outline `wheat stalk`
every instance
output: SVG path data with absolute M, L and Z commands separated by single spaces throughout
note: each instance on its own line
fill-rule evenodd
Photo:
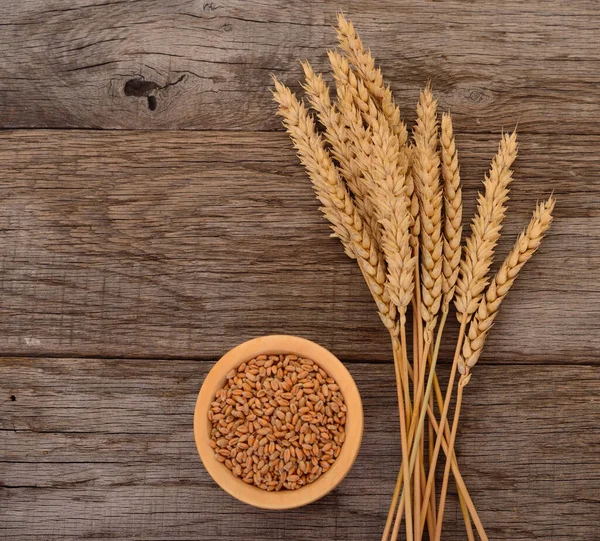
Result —
M 415 187 L 419 200 L 420 240 L 420 258 L 421 262 L 420 277 L 420 318 L 424 323 L 424 328 L 418 327 L 418 353 L 414 356 L 415 388 L 414 398 L 415 408 L 415 416 L 420 409 L 428 355 L 439 310 L 442 290 L 442 194 L 439 172 L 437 105 L 427 84 L 426 89 L 420 92 L 417 108 L 417 119 L 413 132 L 414 149 L 412 170 Z M 414 492 L 416 501 L 414 519 L 415 524 L 420 524 L 422 514 L 424 522 L 427 515 L 427 505 L 421 512 L 421 474 L 424 470 L 423 457 L 421 451 L 422 431 L 413 441 L 413 455 L 417 460 L 411 460 L 411 472 L 414 466 Z M 416 540 L 421 539 L 417 530 Z
M 477 212 L 471 226 L 471 236 L 467 238 L 460 267 L 459 278 L 456 285 L 455 304 L 460 320 L 465 314 L 469 316 L 476 311 L 484 289 L 488 282 L 487 276 L 492 263 L 494 251 L 499 238 L 503 220 L 506 210 L 505 204 L 508 199 L 509 184 L 512 180 L 512 174 L 511 167 L 517 155 L 517 149 L 516 130 L 510 135 L 504 133 L 497 153 L 492 162 L 491 168 L 484 182 L 485 192 L 478 195 L 478 201 Z
M 546 201 L 538 204 L 527 228 L 522 231 L 515 244 L 488 287 L 476 313 L 471 322 L 462 349 L 462 355 L 459 360 L 459 371 L 463 374 L 467 373 L 477 362 L 481 354 L 486 337 L 498 313 L 500 305 L 509 291 L 523 266 L 532 256 L 539 246 L 552 221 L 552 214 L 555 204 L 555 199 L 551 197 Z
M 454 291 L 454 286 L 457 278 L 461 249 L 460 245 L 462 212 L 462 193 L 458 168 L 458 159 L 452 131 L 451 117 L 445 113 L 442 118 L 442 128 L 440 138 L 440 142 L 442 162 L 442 174 L 444 182 L 444 194 L 445 218 L 443 235 L 442 280 L 442 292 L 444 293 L 441 319 L 430 364 L 429 374 L 423 398 L 423 403 L 418 416 L 415 408 L 415 422 L 418 418 L 416 426 L 415 440 L 421 438 L 426 408 L 428 402 L 435 377 L 435 369 L 442 335 L 448 313 L 448 306 Z M 436 152 L 435 135 L 420 135 L 426 143 L 422 144 L 431 153 Z M 422 363 L 416 401 L 420 401 L 425 379 L 425 363 Z M 411 464 L 415 462 L 417 450 L 415 446 L 411 455 Z M 433 459 L 434 449 L 431 441 L 430 459 Z M 433 484 L 429 494 L 435 502 Z M 466 523 L 470 526 L 468 512 L 465 508 Z M 428 340 L 431 341 L 432 328 L 428 333 Z M 426 508 L 424 504 L 421 513 Z M 417 529 L 417 540 L 419 534 Z
M 453 296 L 458 275 L 461 256 L 462 214 L 462 192 L 458 161 L 458 154 L 456 149 L 451 117 L 450 113 L 444 113 L 442 117 L 440 141 L 441 153 L 441 166 L 443 181 L 445 220 L 444 218 L 443 263 L 443 271 L 442 290 L 444 294 L 444 303 L 449 303 Z
M 368 197 L 372 199 L 383 234 L 380 244 L 385 254 L 388 267 L 387 291 L 400 309 L 399 341 L 393 341 L 394 356 L 399 402 L 406 402 L 401 406 L 400 419 L 402 455 L 408 454 L 407 424 L 411 414 L 409 387 L 408 357 L 406 350 L 405 319 L 406 305 L 410 302 L 412 281 L 411 270 L 415 265 L 407 242 L 408 254 L 400 248 L 407 239 L 410 217 L 408 213 L 408 201 L 404 188 L 406 164 L 402 162 L 398 141 L 384 116 L 380 114 L 364 85 L 351 69 L 347 60 L 336 51 L 329 51 L 329 57 L 336 83 L 339 108 L 352 134 L 356 157 L 364 176 Z M 412 520 L 406 520 L 407 531 L 412 537 Z M 408 477 L 408 463 L 403 461 L 404 474 Z M 413 504 L 407 500 L 407 510 Z
M 459 370 L 462 374 L 458 386 L 458 391 L 455 411 L 449 445 L 450 452 L 447 456 L 452 456 L 460 415 L 463 392 L 471 377 L 470 370 L 477 362 L 481 354 L 485 340 L 499 309 L 501 304 L 522 268 L 535 252 L 539 246 L 552 221 L 552 214 L 555 204 L 555 199 L 551 196 L 547 201 L 537 205 L 529 224 L 520 235 L 511 251 L 504 261 L 501 267 L 488 287 L 476 313 L 471 322 L 463 347 L 462 355 L 459 359 Z M 448 486 L 451 463 L 447 458 L 441 491 L 435 540 L 440 541 Z
M 406 144 L 407 135 L 405 125 L 401 123 L 399 110 L 395 105 L 389 89 L 384 86 L 380 70 L 376 69 L 373 58 L 363 46 L 351 23 L 347 22 L 341 14 L 338 18 L 338 37 L 341 47 L 356 70 L 356 78 L 352 76 L 350 68 L 345 61 L 334 54 L 330 53 L 330 58 L 338 86 L 342 85 L 346 87 L 346 96 L 351 95 L 352 101 L 363 120 L 375 135 L 385 122 L 389 130 L 396 135 L 394 149 L 390 148 L 388 152 L 399 156 L 400 174 L 404 174 L 406 188 L 405 193 L 406 204 L 411 232 L 402 240 L 402 244 L 386 242 L 385 237 L 392 238 L 384 233 L 383 245 L 389 270 L 394 266 L 393 259 L 398 257 L 398 249 L 401 245 L 405 260 L 411 259 L 416 262 L 418 258 L 418 203 L 412 175 L 408 175 L 410 151 Z M 410 295 L 405 295 L 399 306 L 402 331 L 405 321 L 404 316 L 405 306 L 410 300 Z M 405 272 L 410 266 L 403 265 L 405 283 L 412 283 L 412 277 Z M 363 83 L 370 95 L 368 100 L 360 83 Z M 374 157 L 374 149 L 379 147 L 376 142 L 372 147 L 370 159 Z M 362 168 L 368 170 L 371 160 L 366 160 Z M 374 199 L 381 199 L 383 194 L 374 194 Z M 390 274 L 388 282 L 392 287 L 393 279 Z M 375 200 L 375 208 L 383 206 Z M 385 226 L 387 217 L 379 222 Z M 394 296 L 391 287 L 390 294 L 398 300 L 398 295 Z M 359 120 L 355 111 L 354 113 L 355 122 Z M 418 271 L 413 278 L 418 281 Z M 347 103 L 351 105 L 351 100 L 346 98 Z M 402 287 L 403 292 L 407 291 L 407 287 Z M 413 376 L 418 377 L 416 370 Z M 404 208 L 401 213 L 404 217 Z M 391 509 L 395 506 L 393 501 Z
M 487 276 L 492 263 L 494 251 L 499 238 L 508 198 L 509 185 L 512 180 L 512 172 L 510 168 L 517 154 L 516 130 L 510 135 L 504 133 L 497 153 L 492 161 L 490 170 L 484 181 L 484 194 L 479 193 L 477 212 L 471 226 L 471 234 L 466 242 L 456 287 L 455 303 L 458 318 L 461 323 L 443 407 L 440 418 L 440 430 L 443 431 L 446 425 L 448 412 L 459 362 L 462 344 L 465 337 L 466 328 L 469 318 L 477 309 L 488 280 Z M 427 482 L 424 499 L 428 498 L 431 492 L 434 480 L 436 466 L 441 444 L 439 433 L 434 448 L 432 463 Z M 417 534 L 423 530 L 425 521 L 421 520 L 420 529 L 416 530 Z
M 406 308 L 412 297 L 414 268 L 417 264 L 409 243 L 411 215 L 409 211 L 410 200 L 406 192 L 405 176 L 408 166 L 407 155 L 388 119 L 377 107 L 362 79 L 353 71 L 347 59 L 336 51 L 329 51 L 329 57 L 336 83 L 339 108 L 352 134 L 357 158 L 366 181 L 368 197 L 372 199 L 374 208 L 378 209 L 378 219 L 383 231 L 381 243 L 388 266 L 387 290 L 400 312 L 400 334 L 399 347 L 394 341 L 394 355 L 399 395 L 398 400 L 404 399 L 405 403 L 402 409 L 406 416 L 401 413 L 401 439 L 403 457 L 408 454 L 407 427 L 412 411 L 409 392 L 409 377 L 405 330 Z M 412 506 L 408 490 L 406 530 L 412 537 L 412 519 L 409 512 Z M 403 461 L 403 468 L 408 479 L 408 461 Z

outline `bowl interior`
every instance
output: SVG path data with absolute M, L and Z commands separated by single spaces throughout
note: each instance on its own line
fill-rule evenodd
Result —
M 280 335 L 273 335 L 253 339 L 238 346 L 228 352 L 216 363 L 207 376 L 200 391 L 196 404 L 194 418 L 194 432 L 196 443 L 202 462 L 215 482 L 231 495 L 246 503 L 257 507 L 271 509 L 288 509 L 308 504 L 322 497 L 338 485 L 350 469 L 358 453 L 362 437 L 363 427 L 363 413 L 360 395 L 353 378 L 341 362 L 332 353 L 315 343 L 299 337 Z M 346 438 L 339 455 L 329 470 L 315 481 L 296 490 L 283 490 L 276 492 L 268 492 L 248 484 L 235 477 L 225 465 L 217 461 L 209 444 L 211 425 L 208 419 L 208 411 L 216 393 L 226 383 L 226 374 L 233 368 L 261 354 L 283 354 L 293 354 L 310 359 L 323 368 L 338 384 L 343 395 L 347 408 L 345 431 Z

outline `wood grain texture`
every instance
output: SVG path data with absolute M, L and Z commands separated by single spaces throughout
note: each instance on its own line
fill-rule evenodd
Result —
M 215 358 L 244 339 L 268 333 L 295 334 L 315 339 L 344 359 L 388 360 L 391 347 L 355 263 L 346 258 L 319 212 L 309 183 L 284 134 L 148 132 L 85 132 L 21 131 L 0 134 L 0 248 L 3 254 L 0 278 L 0 345 L 4 354 L 28 355 L 175 357 Z M 600 136 L 555 137 L 524 135 L 502 251 L 507 252 L 517 232 L 527 223 L 536 201 L 554 190 L 558 200 L 555 223 L 541 250 L 527 266 L 504 305 L 483 357 L 485 362 L 596 362 L 600 349 L 599 291 L 597 279 L 600 268 L 600 183 L 598 179 Z M 473 214 L 475 195 L 497 145 L 498 136 L 458 135 L 465 182 L 466 217 Z M 443 353 L 450 353 L 450 339 Z
M 272 129 L 278 127 L 267 90 L 272 72 L 293 85 L 300 77 L 298 58 L 309 58 L 318 70 L 326 70 L 326 49 L 336 44 L 332 26 L 336 12 L 342 8 L 354 22 L 377 57 L 403 108 L 412 110 L 420 89 L 430 77 L 443 106 L 457 113 L 457 128 L 489 133 L 513 126 L 518 119 L 522 132 L 600 134 L 600 10 L 595 0 L 565 2 L 561 0 L 444 2 L 386 0 L 376 2 L 317 0 L 214 0 L 183 0 L 167 2 L 156 0 L 4 0 L 0 5 L 0 43 L 3 53 L 0 62 L 0 125 L 4 127 L 64 127 L 158 129 Z
M 0 436 L 0 537 L 7 541 L 36 539 L 187 540 L 313 540 L 317 534 L 327 540 L 376 540 L 383 525 L 399 457 L 393 365 L 353 363 L 347 365 L 357 381 L 364 402 L 365 434 L 358 460 L 343 484 L 317 504 L 287 512 L 264 512 L 238 503 L 215 486 L 201 465 L 193 442 L 192 419 L 197 390 L 212 363 L 179 360 L 9 359 L 0 362 Z M 600 443 L 600 431 L 597 424 L 600 368 L 583 366 L 503 367 L 480 365 L 467 389 L 457 451 L 470 491 L 491 539 L 530 540 L 595 539 L 600 528 L 600 457 L 595 450 Z M 444 539 L 465 539 L 454 493 L 450 494 L 447 516 L 448 532 Z
M 373 51 L 409 122 L 421 87 L 430 78 L 442 110 L 452 110 L 460 159 L 467 219 L 473 212 L 476 193 L 502 132 L 518 123 L 522 141 L 499 260 L 528 219 L 536 201 L 554 191 L 558 201 L 552 231 L 507 298 L 466 393 L 457 449 L 464 476 L 491 539 L 595 540 L 600 530 L 600 431 L 598 427 L 600 371 L 600 7 L 595 0 L 468 1 L 382 0 L 377 2 L 316 0 L 5 0 L 0 3 L 0 385 L 0 539 L 9 541 L 100 540 L 363 540 L 380 538 L 399 458 L 394 379 L 388 340 L 355 263 L 346 258 L 320 215 L 308 181 L 276 117 L 269 90 L 272 72 L 298 91 L 301 72 L 298 59 L 308 58 L 318 71 L 328 71 L 326 49 L 335 45 L 334 14 L 343 8 Z M 201 466 L 193 441 L 192 416 L 197 392 L 214 359 L 246 338 L 282 331 L 318 341 L 346 361 L 363 394 L 366 433 L 357 463 L 340 487 L 317 504 L 284 513 L 265 512 L 237 503 L 217 488 Z M 451 486 L 444 539 L 463 540 L 461 518 Z M 444 373 L 457 327 L 452 321 L 441 355 Z

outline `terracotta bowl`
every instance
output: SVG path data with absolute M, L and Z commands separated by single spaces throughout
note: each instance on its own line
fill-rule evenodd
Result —
M 363 429 L 363 413 L 360 395 L 353 378 L 341 362 L 331 353 L 316 343 L 298 337 L 282 335 L 274 335 L 253 339 L 234 348 L 227 353 L 216 363 L 207 376 L 201 388 L 196 404 L 194 418 L 194 432 L 197 448 L 204 466 L 215 482 L 229 494 L 241 501 L 259 508 L 272 509 L 288 509 L 302 506 L 318 500 L 332 490 L 342 481 L 355 461 L 361 444 Z M 295 490 L 283 490 L 276 492 L 268 492 L 248 484 L 237 478 L 221 463 L 216 460 L 213 449 L 209 445 L 211 424 L 208 419 L 208 411 L 216 393 L 226 382 L 226 374 L 232 369 L 261 354 L 282 354 L 293 354 L 313 360 L 335 379 L 343 395 L 348 410 L 346 417 L 346 438 L 339 456 L 328 471 L 312 483 Z

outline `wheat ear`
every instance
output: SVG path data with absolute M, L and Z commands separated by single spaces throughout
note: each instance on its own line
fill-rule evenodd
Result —
M 400 146 L 406 145 L 408 136 L 406 126 L 401 120 L 399 108 L 395 102 L 390 89 L 384 82 L 381 70 L 376 67 L 374 59 L 369 50 L 365 48 L 351 21 L 348 21 L 341 12 L 337 18 L 338 25 L 336 29 L 340 46 L 356 70 L 371 95 L 380 108 L 398 138 Z
M 442 290 L 444 294 L 444 303 L 449 303 L 453 297 L 458 276 L 461 254 L 462 216 L 462 192 L 457 153 L 453 131 L 451 115 L 445 112 L 442 117 L 440 141 L 441 153 L 441 166 L 443 181 L 445 219 L 444 220 L 443 261 L 443 271 Z
M 464 374 L 476 364 L 481 354 L 486 337 L 498 313 L 499 307 L 518 275 L 522 267 L 532 256 L 539 246 L 552 221 L 552 214 L 555 204 L 555 199 L 551 197 L 546 201 L 538 204 L 527 228 L 522 231 L 515 244 L 488 287 L 476 313 L 471 322 L 462 349 L 462 355 L 459 361 L 459 371 Z
M 331 50 L 327 53 L 338 90 L 345 87 L 350 93 L 356 106 L 360 113 L 368 113 L 371 108 L 375 107 L 375 103 L 371 99 L 369 92 L 363 81 L 359 78 L 350 65 L 349 60 L 336 50 Z
M 311 105 L 318 115 L 319 120 L 325 129 L 324 135 L 330 146 L 333 157 L 338 161 L 340 170 L 352 192 L 362 199 L 364 195 L 363 186 L 360 181 L 361 174 L 360 169 L 354 158 L 349 138 L 349 133 L 335 104 L 331 103 L 330 91 L 321 74 L 316 74 L 309 62 L 301 62 L 305 76 L 304 89 Z
M 401 161 L 407 189 L 406 194 L 409 199 L 409 207 L 411 214 L 411 228 L 413 232 L 411 243 L 415 248 L 418 243 L 419 225 L 418 218 L 418 205 L 417 196 L 414 190 L 414 183 L 409 169 L 411 158 L 411 148 L 407 145 L 408 135 L 405 123 L 401 119 L 400 110 L 395 102 L 389 85 L 385 85 L 380 68 L 376 67 L 374 58 L 369 50 L 365 47 L 352 22 L 347 20 L 343 14 L 339 13 L 337 19 L 338 25 L 336 30 L 340 47 L 356 70 L 358 77 L 363 83 L 373 100 L 381 111 L 397 138 L 401 157 Z
M 379 211 L 379 220 L 383 230 L 382 247 L 387 265 L 388 277 L 387 285 L 390 298 L 397 307 L 400 317 L 400 324 L 405 326 L 407 305 L 412 301 L 414 283 L 414 272 L 416 260 L 413 256 L 409 240 L 410 236 L 410 215 L 405 180 L 399 161 L 397 137 L 386 122 L 382 120 L 373 130 L 372 172 L 374 179 L 373 193 L 372 195 L 374 206 Z
M 425 322 L 425 342 L 431 343 L 432 336 L 440 306 L 442 292 L 443 248 L 442 225 L 442 190 L 440 182 L 440 158 L 437 150 L 438 142 L 437 104 L 428 85 L 421 93 L 417 109 L 417 120 L 414 130 L 414 140 L 415 146 L 413 162 L 413 177 L 419 197 L 421 252 L 421 307 L 422 317 Z
M 405 330 L 405 315 L 410 296 L 412 277 L 406 274 L 413 266 L 410 251 L 410 246 L 407 241 L 408 258 L 400 248 L 402 241 L 402 232 L 411 223 L 404 224 L 406 212 L 404 206 L 408 201 L 403 190 L 405 168 L 402 164 L 397 140 L 385 119 L 378 112 L 371 98 L 353 72 L 346 59 L 336 51 L 330 51 L 329 56 L 336 82 L 339 109 L 351 134 L 355 156 L 363 175 L 366 194 L 376 212 L 378 223 L 371 226 L 378 234 L 376 244 L 382 248 L 388 263 L 388 273 L 385 291 L 391 298 L 395 308 L 400 307 L 400 323 L 396 337 L 393 341 L 395 363 L 397 368 L 398 386 L 404 387 L 398 399 L 405 401 L 404 410 L 408 419 L 412 412 L 409 393 L 409 379 Z M 363 123 L 363 119 L 367 122 L 367 127 Z M 412 529 L 412 523 L 406 527 Z
M 490 170 L 484 181 L 484 194 L 479 193 L 477 211 L 471 226 L 471 235 L 467 238 L 460 267 L 459 278 L 456 285 L 455 304 L 460 320 L 465 314 L 469 316 L 476 311 L 484 289 L 488 283 L 488 274 L 493 258 L 494 251 L 499 238 L 503 220 L 506 210 L 505 204 L 508 199 L 509 184 L 512 180 L 512 174 L 511 167 L 517 155 L 517 136 L 515 131 L 510 135 L 504 133 L 497 153 L 492 162 Z
M 318 115 L 320 121 L 325 129 L 324 136 L 330 146 L 332 155 L 338 162 L 340 171 L 354 197 L 354 201 L 361 217 L 365 222 L 377 244 L 379 244 L 380 238 L 376 212 L 371 199 L 367 193 L 367 183 L 365 179 L 355 152 L 356 148 L 351 140 L 352 134 L 340 112 L 336 104 L 331 102 L 330 91 L 321 74 L 316 74 L 308 62 L 303 62 L 302 65 L 305 75 L 304 89 L 311 105 Z
M 279 105 L 278 114 L 283 118 L 283 122 L 293 142 L 302 163 L 306 168 L 316 194 L 322 205 L 321 210 L 332 226 L 335 236 L 339 237 L 343 244 L 346 252 L 351 257 L 356 258 L 377 306 L 378 312 L 384 324 L 393 336 L 398 336 L 398 328 L 394 304 L 390 302 L 385 288 L 386 274 L 383 258 L 375 248 L 373 240 L 364 226 L 351 197 L 320 137 L 316 130 L 314 122 L 305 107 L 287 87 L 274 78 L 275 89 L 274 98 Z
M 406 172 L 408 166 L 406 153 L 388 118 L 385 114 L 376 107 L 371 95 L 366 91 L 363 83 L 356 75 L 345 58 L 336 51 L 330 51 L 329 56 L 337 87 L 338 105 L 346 120 L 354 142 L 355 160 L 363 174 L 367 199 L 371 200 L 371 208 L 375 209 L 379 223 L 384 233 L 381 242 L 388 266 L 388 287 L 392 298 L 399 310 L 402 324 L 405 324 L 406 308 L 412 298 L 414 262 L 409 244 L 410 208 L 411 202 L 407 195 Z
M 328 53 L 336 85 L 337 102 L 336 106 L 340 114 L 340 119 L 348 135 L 349 149 L 353 156 L 353 162 L 362 175 L 357 181 L 358 185 L 353 192 L 357 199 L 364 200 L 359 205 L 365 207 L 365 214 L 378 246 L 381 241 L 381 233 L 375 210 L 369 198 L 373 187 L 370 156 L 372 149 L 372 135 L 368 127 L 364 125 L 363 116 L 363 111 L 374 107 L 363 85 L 358 81 L 347 60 L 336 51 L 329 51 Z

